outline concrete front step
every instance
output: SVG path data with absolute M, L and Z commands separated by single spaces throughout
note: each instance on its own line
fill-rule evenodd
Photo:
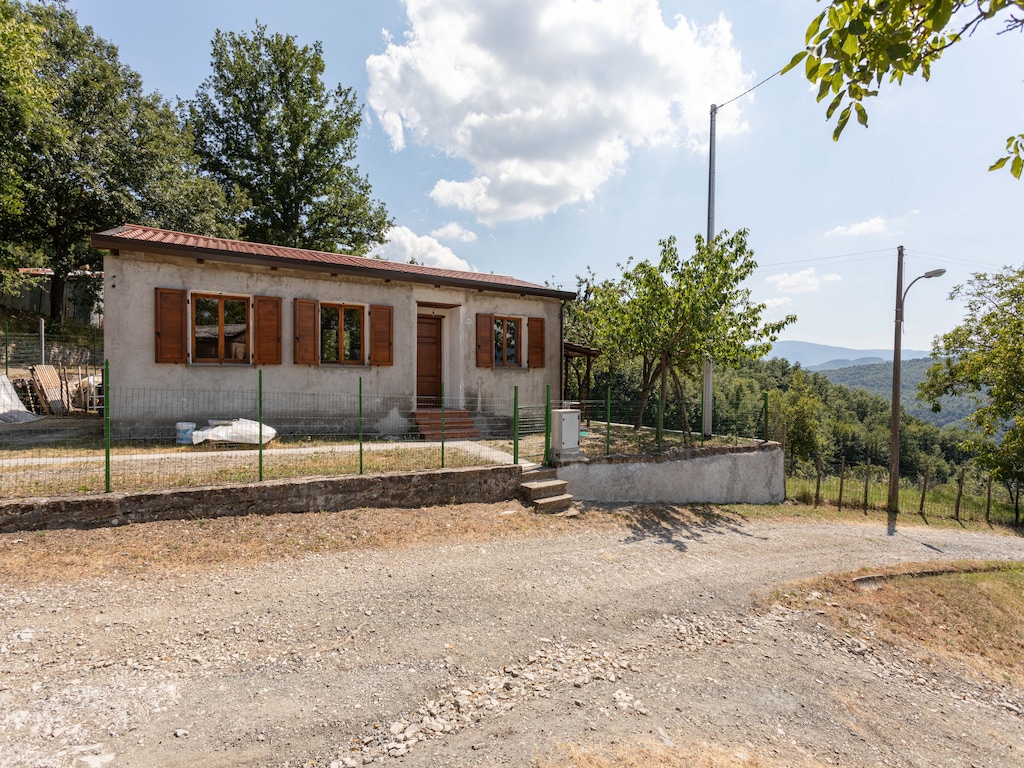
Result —
M 522 475 L 522 482 L 531 482 L 557 479 L 557 473 L 556 468 L 539 466 L 532 469 L 524 471 Z
M 567 487 L 567 482 L 562 480 L 553 479 L 547 480 L 530 481 L 521 483 L 520 487 L 526 500 L 530 502 L 534 502 L 541 499 L 565 494 Z
M 571 507 L 573 498 L 571 494 L 563 494 L 555 496 L 548 497 L 541 499 L 537 499 L 532 502 L 537 511 L 543 513 L 554 513 L 566 510 Z
M 480 434 L 473 417 L 465 410 L 454 410 L 444 412 L 444 439 L 451 439 L 479 438 Z M 439 410 L 421 410 L 414 412 L 417 429 L 425 439 L 434 441 L 442 439 L 442 414 Z

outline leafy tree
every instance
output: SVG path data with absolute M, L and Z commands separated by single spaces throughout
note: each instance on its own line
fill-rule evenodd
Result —
M 975 441 L 979 463 L 990 470 L 1013 497 L 1013 487 L 1024 481 L 1024 268 L 1006 268 L 998 273 L 976 273 L 968 282 L 953 289 L 950 299 L 962 298 L 966 305 L 964 322 L 935 341 L 932 356 L 939 359 L 928 371 L 920 396 L 938 407 L 941 394 L 968 395 L 976 400 L 978 407 L 969 418 L 985 439 Z
M 813 388 L 810 377 L 801 369 L 797 369 L 791 378 L 787 390 L 781 397 L 782 416 L 787 426 L 787 446 L 790 450 L 791 467 L 795 466 L 796 459 L 813 459 L 820 454 L 826 441 L 823 426 L 824 404 Z
M 811 22 L 806 34 L 806 50 L 797 53 L 783 71 L 787 71 L 803 61 L 807 79 L 818 86 L 817 101 L 830 99 L 826 112 L 828 118 L 839 112 L 833 136 L 837 141 L 853 113 L 862 125 L 867 126 L 868 117 L 863 101 L 877 95 L 883 80 L 900 85 L 905 76 L 921 75 L 925 80 L 930 79 L 932 66 L 948 48 L 964 40 L 986 22 L 997 20 L 1003 23 L 1002 32 L 1024 29 L 1024 19 L 1013 11 L 1024 11 L 1024 0 L 843 0 L 832 0 L 826 9 Z M 993 164 L 989 170 L 996 170 L 1008 165 L 1013 176 L 1019 179 L 1024 169 L 1024 133 L 1007 139 L 1006 154 Z
M 119 61 L 116 47 L 79 25 L 75 13 L 60 3 L 24 5 L 35 26 L 42 30 L 42 54 L 37 57 L 37 76 L 52 96 L 50 103 L 13 138 L 23 149 L 20 164 L 22 209 L 0 211 L 0 239 L 41 250 L 53 274 L 51 281 L 51 319 L 62 320 L 68 274 L 82 263 L 95 263 L 101 257 L 87 247 L 87 238 L 92 232 L 131 220 L 159 225 L 178 224 L 204 234 L 228 234 L 234 230 L 221 212 L 226 209 L 224 197 L 217 186 L 196 176 L 190 145 L 180 135 L 175 114 L 159 96 L 143 96 L 140 76 Z
M 21 186 L 19 168 L 25 148 L 20 139 L 48 100 L 48 91 L 34 74 L 44 55 L 42 45 L 43 29 L 35 23 L 19 4 L 8 0 L 0 0 L 0 134 L 4 139 L 0 144 L 0 212 L 14 214 L 22 211 Z
M 639 427 L 648 398 L 657 387 L 663 402 L 668 398 L 670 380 L 680 400 L 684 401 L 683 381 L 694 374 L 706 358 L 720 365 L 736 365 L 739 361 L 762 357 L 784 327 L 795 320 L 794 315 L 773 323 L 762 323 L 765 305 L 751 303 L 749 290 L 741 285 L 757 267 L 747 243 L 747 230 L 741 230 L 733 235 L 723 231 L 710 244 L 697 235 L 693 257 L 681 260 L 674 236 L 660 241 L 661 257 L 656 265 L 644 260 L 623 271 L 620 281 L 595 285 L 590 309 L 601 351 L 609 350 L 611 360 L 639 359 L 641 367 L 641 392 L 634 426 Z
M 370 184 L 353 163 L 361 114 L 353 90 L 339 86 L 329 92 L 321 80 L 324 69 L 321 43 L 300 47 L 293 35 L 267 34 L 265 26 L 258 24 L 252 35 L 217 32 L 212 42 L 212 72 L 187 106 L 187 116 L 204 172 L 220 184 L 231 201 L 243 192 L 251 201 L 241 223 L 243 237 L 261 242 L 331 251 L 343 250 L 361 255 L 386 240 L 384 234 L 392 223 L 382 203 L 371 200 Z

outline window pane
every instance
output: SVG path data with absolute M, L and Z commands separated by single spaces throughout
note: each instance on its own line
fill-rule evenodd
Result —
M 248 359 L 248 300 L 242 299 L 224 299 L 224 356 L 226 360 L 234 360 L 239 361 Z
M 320 313 L 321 327 L 321 360 L 339 362 L 339 310 L 338 306 L 321 305 Z
M 519 322 L 515 320 L 510 319 L 505 321 L 505 361 L 506 365 L 519 365 Z
M 200 298 L 193 298 L 195 315 L 194 328 L 194 344 L 193 359 L 198 360 L 219 360 L 219 310 L 220 300 L 213 298 Z
M 499 318 L 494 318 L 494 365 L 499 366 L 504 365 L 504 321 Z
M 344 362 L 361 362 L 363 358 L 362 340 L 363 324 L 363 312 L 361 307 L 347 307 L 343 309 L 344 317 Z

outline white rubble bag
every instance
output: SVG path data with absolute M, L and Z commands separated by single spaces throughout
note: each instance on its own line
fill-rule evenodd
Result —
M 0 423 L 20 423 L 34 421 L 42 417 L 29 412 L 18 396 L 14 387 L 7 375 L 0 375 Z
M 247 444 L 260 444 L 260 424 L 256 421 L 240 418 L 235 419 L 210 421 L 209 426 L 192 430 L 192 444 L 198 444 L 207 441 L 214 441 Z M 276 438 L 277 430 L 263 423 L 262 430 L 262 436 L 264 444 Z

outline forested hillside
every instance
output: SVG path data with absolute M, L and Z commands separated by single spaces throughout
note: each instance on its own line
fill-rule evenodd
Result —
M 969 398 L 944 396 L 940 401 L 941 407 L 940 412 L 932 412 L 930 404 L 917 400 L 918 386 L 925 378 L 926 372 L 933 362 L 930 358 L 903 360 L 901 367 L 901 405 L 906 412 L 930 424 L 941 427 L 951 425 L 965 426 L 963 421 L 974 409 L 974 404 Z M 860 388 L 889 399 L 892 385 L 892 363 L 867 364 L 821 371 L 832 383 L 855 389 Z

